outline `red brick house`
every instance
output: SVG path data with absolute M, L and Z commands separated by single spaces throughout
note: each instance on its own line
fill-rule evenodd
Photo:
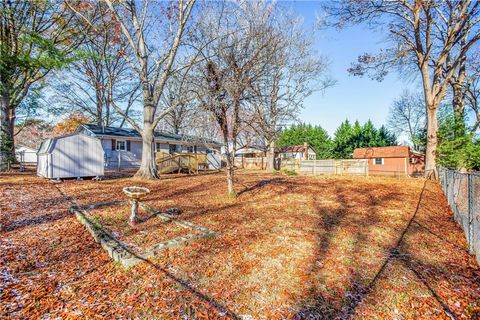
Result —
M 374 175 L 393 175 L 397 176 L 402 175 L 408 175 L 413 176 L 423 173 L 424 167 L 424 155 L 418 152 L 413 151 L 412 152 L 408 146 L 390 146 L 386 147 L 380 147 L 358 148 L 353 151 L 353 159 L 367 159 L 368 161 L 369 174 Z

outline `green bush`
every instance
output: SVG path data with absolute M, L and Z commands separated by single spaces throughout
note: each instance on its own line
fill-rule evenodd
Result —
M 287 175 L 290 176 L 295 176 L 299 174 L 294 170 L 286 169 L 287 168 L 283 169 L 282 168 L 282 172 Z

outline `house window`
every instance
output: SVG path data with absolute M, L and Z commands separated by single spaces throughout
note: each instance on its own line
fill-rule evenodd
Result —
M 383 165 L 384 163 L 384 159 L 382 158 L 375 158 L 374 160 L 374 164 L 377 165 Z
M 161 150 L 161 143 L 157 142 L 155 144 L 155 150 L 156 152 L 160 152 Z
M 116 151 L 126 151 L 126 141 L 121 141 L 117 140 L 116 143 Z

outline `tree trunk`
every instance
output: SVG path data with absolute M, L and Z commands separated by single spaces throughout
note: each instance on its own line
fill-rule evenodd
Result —
M 225 148 L 226 152 L 226 166 L 227 188 L 227 194 L 229 197 L 236 198 L 236 193 L 234 187 L 234 176 L 235 154 L 236 150 L 235 142 L 232 143 L 232 150 L 230 150 L 228 135 L 228 129 L 225 125 L 221 125 L 224 143 Z M 226 116 L 224 120 L 223 124 L 226 124 Z
M 266 155 L 266 170 L 269 171 L 274 171 L 275 169 L 274 163 L 275 159 L 274 153 L 275 151 L 275 145 L 274 141 L 270 141 L 272 142 L 268 143 L 268 149 Z
M 10 98 L 9 94 L 4 92 L 0 98 L 0 170 L 3 169 L 2 165 L 6 166 L 9 161 L 11 163 L 16 162 L 15 154 L 14 137 L 15 108 L 11 106 L 10 102 Z
M 106 104 L 105 117 L 105 126 L 109 126 L 110 124 L 110 103 L 108 103 Z
M 227 151 L 226 161 L 227 179 L 227 188 L 228 196 L 231 197 L 236 197 L 236 193 L 234 187 L 234 159 L 233 152 L 229 152 Z
M 427 142 L 425 160 L 425 176 L 428 177 L 436 177 L 436 160 L 437 138 L 438 127 L 437 112 L 437 107 L 427 105 Z
M 103 126 L 103 117 L 102 113 L 103 109 L 103 102 L 101 98 L 101 93 L 99 89 L 97 89 L 96 92 L 96 122 L 99 127 Z
M 135 175 L 136 178 L 149 179 L 159 179 L 159 176 L 155 160 L 154 141 L 154 131 L 155 129 L 153 125 L 154 119 L 154 110 L 153 106 L 146 105 L 144 108 L 144 126 L 142 132 L 142 157 L 141 164 L 139 169 Z
M 464 112 L 465 108 L 464 97 L 464 93 L 461 84 L 457 83 L 453 84 L 452 83 L 453 98 L 452 102 L 454 118 L 454 131 L 455 137 L 462 137 L 465 133 L 465 125 Z

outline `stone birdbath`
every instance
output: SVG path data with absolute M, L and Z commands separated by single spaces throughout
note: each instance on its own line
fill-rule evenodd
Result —
M 136 225 L 139 221 L 138 215 L 139 201 L 149 194 L 150 190 L 146 188 L 142 187 L 134 186 L 130 186 L 132 187 L 127 187 L 123 188 L 123 192 L 127 195 L 132 206 L 131 209 L 131 213 L 129 218 L 129 222 L 132 226 Z

